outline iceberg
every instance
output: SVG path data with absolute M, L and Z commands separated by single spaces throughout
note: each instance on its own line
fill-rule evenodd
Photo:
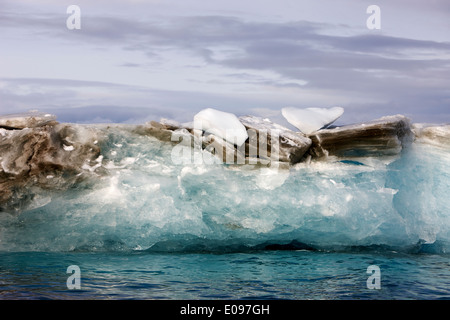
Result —
M 303 109 L 291 107 L 286 107 L 282 109 L 282 114 L 288 122 L 305 134 L 310 134 L 320 129 L 328 126 L 338 119 L 344 113 L 344 109 L 342 107 L 322 108 L 307 108 Z
M 194 128 L 165 120 L 138 125 L 120 124 L 74 124 L 51 122 L 36 127 L 0 128 L 0 251 L 17 251 L 148 250 L 193 250 L 200 248 L 219 251 L 223 248 L 267 248 L 278 248 L 284 244 L 297 243 L 293 248 L 311 248 L 315 250 L 344 250 L 360 246 L 383 246 L 408 251 L 420 244 L 432 244 L 442 252 L 450 250 L 450 197 L 450 145 L 448 125 L 411 124 L 406 117 L 399 115 L 386 117 L 365 123 L 320 130 L 308 136 L 259 117 L 243 116 L 237 119 L 248 130 L 253 129 L 258 136 L 266 132 L 272 149 L 274 137 L 279 137 L 281 168 L 245 164 L 232 166 L 222 162 L 179 163 L 172 160 L 173 149 L 181 145 L 194 154 L 209 153 L 208 145 L 222 146 L 228 154 L 240 149 L 214 134 L 204 135 L 199 146 L 192 142 Z M 184 137 L 185 142 L 174 139 L 172 135 Z M 25 114 L 22 124 L 30 121 Z M 238 156 L 247 158 L 249 154 L 242 153 Z M 240 147 L 250 142 L 251 136 Z
M 217 110 L 210 108 L 208 108 L 201 111 L 194 116 L 194 124 L 193 122 L 194 129 L 203 131 L 214 135 L 223 139 L 232 144 L 239 146 L 243 144 L 248 137 L 246 129 L 234 114 Z

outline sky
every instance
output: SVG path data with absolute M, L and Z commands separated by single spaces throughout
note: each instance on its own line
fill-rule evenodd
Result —
M 450 2 L 446 0 L 421 1 L 417 0 L 237 0 L 218 1 L 210 0 L 0 0 L 0 115 L 36 110 L 53 113 L 60 122 L 92 123 L 103 122 L 140 123 L 165 118 L 186 122 L 202 109 L 211 108 L 243 115 L 263 116 L 286 125 L 281 113 L 283 107 L 342 107 L 346 110 L 336 124 L 347 124 L 371 120 L 388 115 L 403 114 L 415 122 L 450 123 Z M 80 7 L 80 29 L 68 29 L 66 21 L 73 22 L 72 11 L 66 12 L 70 4 Z M 367 21 L 373 14 L 366 9 L 372 4 L 380 8 L 379 29 L 368 28 Z

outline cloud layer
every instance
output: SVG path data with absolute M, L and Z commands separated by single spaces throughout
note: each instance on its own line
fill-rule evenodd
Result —
M 320 21 L 281 19 L 262 19 L 242 10 L 239 14 L 202 12 L 179 12 L 175 6 L 172 14 L 158 15 L 142 15 L 142 9 L 150 9 L 154 2 L 137 3 L 136 8 L 123 13 L 111 6 L 107 14 L 101 14 L 85 5 L 82 12 L 82 30 L 70 31 L 65 28 L 66 14 L 59 13 L 50 1 L 47 11 L 36 12 L 19 1 L 30 13 L 18 12 L 20 6 L 10 3 L 0 10 L 0 37 L 8 48 L 0 55 L 3 72 L 0 76 L 0 114 L 30 109 L 64 110 L 97 106 L 110 106 L 116 108 L 147 108 L 149 116 L 174 116 L 183 121 L 202 108 L 215 107 L 225 111 L 245 113 L 259 112 L 274 115 L 274 111 L 288 105 L 299 107 L 327 107 L 339 105 L 347 110 L 342 120 L 349 122 L 366 120 L 383 115 L 401 113 L 411 117 L 415 121 L 450 122 L 450 40 L 438 41 L 430 34 L 430 38 L 398 36 L 381 31 L 372 31 L 363 27 L 355 28 L 353 23 L 337 24 L 325 19 Z M 114 121 L 131 121 L 135 115 L 130 109 L 130 118 L 122 113 Z M 92 118 L 109 119 L 98 112 L 92 113 Z M 410 9 L 419 11 L 421 7 L 417 2 L 413 2 Z M 434 7 L 448 9 L 444 3 L 437 1 Z M 89 121 L 89 113 L 81 121 Z M 442 17 L 437 10 L 436 19 Z

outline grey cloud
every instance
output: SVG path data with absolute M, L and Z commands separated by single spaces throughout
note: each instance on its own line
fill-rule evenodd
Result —
M 393 50 L 402 49 L 402 50 L 409 49 L 419 49 L 450 51 L 450 43 L 432 41 L 411 39 L 379 35 L 378 34 L 372 35 L 368 34 L 366 35 L 357 35 L 349 37 L 326 37 L 325 41 L 330 42 L 335 47 L 348 50 L 362 50 L 367 53 L 374 52 L 382 52 L 386 50 L 390 52 Z
M 132 63 L 126 62 L 128 63 L 124 63 L 120 65 L 121 67 L 136 68 L 140 67 L 143 65 L 136 63 Z
M 124 87 L 127 85 L 121 84 L 117 84 L 109 82 L 96 81 L 82 80 L 65 79 L 39 78 L 24 78 L 18 77 L 16 78 L 0 78 L 0 81 L 4 81 L 10 84 L 15 85 L 19 85 L 23 84 L 30 85 L 37 85 L 42 87 L 45 86 L 49 87 L 53 86 L 64 87 Z
M 206 63 L 226 67 L 241 75 L 248 70 L 270 71 L 280 75 L 280 80 L 245 79 L 254 83 L 296 87 L 295 80 L 306 80 L 305 89 L 334 90 L 345 96 L 358 95 L 367 95 L 368 100 L 384 100 L 400 110 L 410 110 L 419 115 L 428 112 L 438 113 L 449 106 L 450 62 L 448 58 L 450 54 L 450 43 L 402 38 L 382 35 L 364 34 L 341 36 L 326 34 L 335 26 L 304 21 L 278 23 L 246 21 L 240 18 L 223 16 L 153 17 L 146 20 L 131 20 L 120 16 L 106 17 L 84 15 L 82 32 L 70 32 L 61 27 L 60 19 L 31 15 L 23 17 L 3 11 L 0 15 L 1 24 L 9 28 L 38 28 L 45 35 L 58 38 L 64 41 L 76 41 L 81 45 L 111 46 L 125 50 L 141 51 L 150 59 L 163 59 L 165 50 L 181 51 L 203 59 Z M 218 47 L 224 46 L 235 49 L 242 54 L 217 58 L 215 54 Z M 190 98 L 197 103 L 202 101 L 195 92 Z M 183 102 L 170 97 L 171 103 L 179 105 Z M 427 58 L 416 56 L 416 52 L 426 52 Z M 122 64 L 131 68 L 132 62 Z M 446 117 L 450 120 L 449 111 L 445 111 Z M 75 82 L 74 86 L 83 85 Z
M 163 22 L 126 21 L 119 18 L 94 18 L 90 27 L 87 23 L 86 29 L 79 40 L 112 41 L 117 45 L 144 51 L 153 57 L 159 48 L 169 48 L 186 51 L 203 58 L 208 62 L 238 68 L 273 69 L 284 67 L 294 68 L 305 67 L 376 69 L 396 70 L 401 71 L 420 68 L 439 68 L 449 63 L 436 58 L 418 59 L 408 55 L 408 51 L 419 50 L 427 50 L 430 55 L 450 54 L 450 43 L 441 43 L 429 41 L 399 38 L 379 35 L 333 36 L 325 35 L 320 32 L 328 27 L 324 24 L 310 23 L 304 21 L 287 23 L 266 23 L 246 22 L 232 17 L 209 16 L 205 17 L 194 17 L 170 18 Z M 246 54 L 241 59 L 214 59 L 214 46 L 228 46 L 237 48 Z M 386 53 L 392 55 L 387 58 Z
M 314 62 L 314 58 L 322 63 L 326 58 L 331 67 L 340 63 L 339 55 L 347 55 L 348 59 L 365 66 L 367 62 L 372 64 L 376 53 L 400 54 L 402 50 L 421 50 L 438 51 L 449 54 L 450 50 L 450 43 L 443 43 L 378 35 L 330 36 L 322 32 L 335 27 L 322 23 L 315 23 L 304 21 L 277 23 L 251 22 L 234 17 L 218 16 L 200 16 L 151 18 L 147 20 L 130 20 L 119 16 L 109 17 L 83 15 L 83 29 L 73 33 L 61 27 L 61 16 L 52 15 L 42 16 L 28 15 L 0 12 L 0 20 L 2 25 L 19 28 L 36 29 L 47 31 L 49 35 L 56 36 L 66 40 L 119 46 L 126 50 L 138 50 L 146 52 L 150 56 L 157 55 L 157 48 L 170 47 L 179 50 L 189 50 L 211 62 L 221 63 L 221 61 L 213 61 L 211 47 L 229 45 L 245 51 L 249 60 L 263 55 L 272 57 L 274 62 L 282 60 L 288 63 L 298 61 L 302 63 L 306 60 Z M 386 64 L 392 63 L 400 67 L 409 60 L 377 57 L 379 62 Z M 427 63 L 417 59 L 414 63 Z
M 422 99 L 426 99 L 427 87 L 430 79 L 440 77 L 440 83 L 435 84 L 437 91 L 445 96 L 444 88 L 450 86 L 449 60 L 439 58 L 450 53 L 450 43 L 444 43 L 379 35 L 329 36 L 324 31 L 331 26 L 303 21 L 286 23 L 278 23 L 246 22 L 233 17 L 210 16 L 206 17 L 189 17 L 165 20 L 164 24 L 137 22 L 138 26 L 130 29 L 122 28 L 118 32 L 134 35 L 129 41 L 140 45 L 143 51 L 154 50 L 159 46 L 171 47 L 177 50 L 188 51 L 192 54 L 203 58 L 207 63 L 220 65 L 238 70 L 267 70 L 275 72 L 289 79 L 299 79 L 308 81 L 307 88 L 342 90 L 346 94 L 353 93 L 384 96 L 385 101 L 402 100 L 413 91 L 422 93 Z M 214 58 L 215 46 L 226 46 L 239 49 L 243 56 L 218 59 Z M 295 82 L 291 83 L 284 81 L 277 84 L 275 80 L 261 83 L 283 86 L 287 85 L 296 86 Z M 429 54 L 429 58 L 415 58 L 414 53 L 418 50 L 425 51 Z

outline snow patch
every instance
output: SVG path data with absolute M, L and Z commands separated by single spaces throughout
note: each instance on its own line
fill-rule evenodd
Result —
M 201 130 L 221 138 L 232 144 L 240 146 L 247 140 L 248 136 L 246 129 L 244 126 L 234 114 L 220 111 L 210 108 L 208 108 L 201 111 L 194 116 L 194 121 L 193 125 L 195 130 Z
M 342 107 L 324 108 L 308 108 L 302 109 L 291 107 L 286 107 L 282 109 L 282 114 L 288 122 L 294 126 L 302 132 L 306 134 L 310 134 L 320 129 L 328 126 L 338 119 L 344 113 L 344 109 Z

